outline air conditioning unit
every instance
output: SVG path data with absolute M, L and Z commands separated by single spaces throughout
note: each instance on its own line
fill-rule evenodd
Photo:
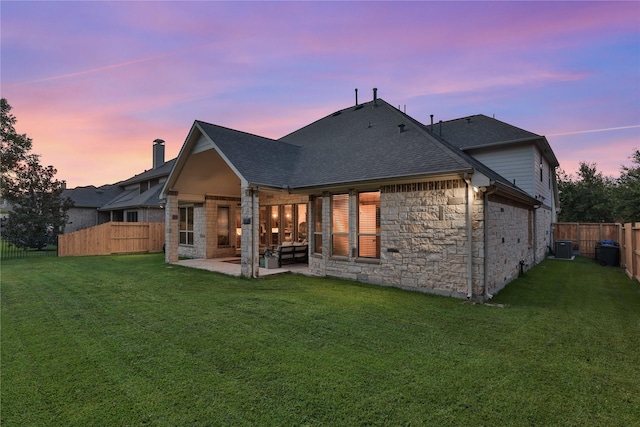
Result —
M 555 258 L 560 259 L 571 259 L 573 256 L 573 245 L 572 241 L 568 240 L 555 240 Z

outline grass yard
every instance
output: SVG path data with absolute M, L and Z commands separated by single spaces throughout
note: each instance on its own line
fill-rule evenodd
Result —
M 1 426 L 246 426 L 424 426 L 507 426 L 640 426 L 640 285 L 628 279 L 622 270 L 602 267 L 584 258 L 571 261 L 547 260 L 494 297 L 494 306 L 467 304 L 460 300 L 338 280 L 288 275 L 249 280 L 163 264 L 162 255 L 22 259 L 3 262 L 1 281 L 2 313 Z

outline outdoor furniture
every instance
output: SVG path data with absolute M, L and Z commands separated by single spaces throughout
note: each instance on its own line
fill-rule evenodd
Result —
M 278 247 L 277 252 L 278 264 L 279 268 L 283 262 L 289 262 L 293 263 L 297 262 L 301 262 L 305 263 L 308 262 L 308 243 L 294 243 L 292 244 L 284 244 Z

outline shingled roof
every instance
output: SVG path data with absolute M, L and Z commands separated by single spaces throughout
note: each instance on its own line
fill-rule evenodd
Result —
M 195 130 L 208 137 L 231 168 L 251 185 L 297 190 L 346 186 L 377 181 L 401 180 L 479 172 L 511 193 L 529 201 L 530 196 L 506 179 L 463 151 L 471 140 L 478 147 L 521 139 L 547 141 L 543 137 L 482 115 L 472 116 L 471 121 L 465 118 L 443 123 L 442 138 L 437 132 L 417 121 L 378 97 L 372 101 L 337 111 L 277 140 L 263 137 L 195 120 L 191 133 Z M 189 136 L 190 148 L 182 147 L 186 157 L 197 141 Z M 477 136 L 471 131 L 470 124 L 481 130 Z M 164 190 L 168 189 L 175 177 L 170 177 Z M 174 168 L 173 173 L 180 173 L 179 168 Z
M 289 184 L 293 166 L 299 162 L 300 148 L 296 146 L 279 141 L 255 135 L 200 121 L 196 121 L 196 125 L 209 137 L 243 178 L 255 185 L 267 185 L 285 189 Z
M 464 151 L 499 146 L 510 145 L 528 142 L 537 143 L 551 165 L 557 167 L 559 163 L 545 137 L 522 129 L 512 125 L 484 115 L 479 114 L 471 116 L 442 122 L 433 125 L 433 133 L 454 146 Z M 431 131 L 431 126 L 424 126 Z
M 473 167 L 454 151 L 438 142 L 414 121 L 381 99 L 338 111 L 282 138 L 281 141 L 302 147 L 298 162 L 292 166 L 294 170 L 289 184 L 291 188 L 302 188 L 368 181 L 470 171 Z
M 124 191 L 122 187 L 118 185 L 104 185 L 99 187 L 91 186 L 76 187 L 76 188 L 63 190 L 62 197 L 69 197 L 74 203 L 74 207 L 91 208 L 98 208 L 102 206 Z

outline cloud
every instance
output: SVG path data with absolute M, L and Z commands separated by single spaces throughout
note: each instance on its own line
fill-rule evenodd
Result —
M 619 130 L 624 130 L 629 129 L 640 128 L 640 125 L 631 125 L 629 126 L 624 126 L 607 128 L 599 129 L 583 130 L 577 131 L 563 132 L 550 134 L 546 136 L 557 136 L 572 135 L 592 133 L 603 132 L 607 132 Z

